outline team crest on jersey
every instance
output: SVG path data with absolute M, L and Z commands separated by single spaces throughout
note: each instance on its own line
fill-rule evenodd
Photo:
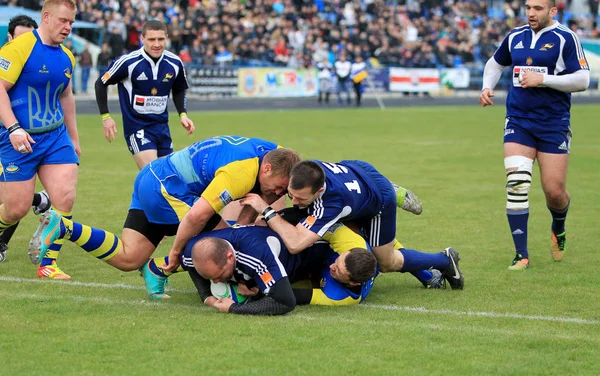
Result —
M 317 219 L 313 216 L 311 215 L 307 217 L 304 222 L 306 222 L 304 223 L 309 226 L 306 228 L 308 228 L 312 227 L 315 223 Z
M 39 73 L 49 73 L 49 70 L 48 72 L 47 68 L 45 64 L 41 67 L 43 68 L 39 70 Z
M 111 75 L 108 71 L 104 73 L 102 77 L 102 81 L 105 82 L 110 79 Z
M 527 65 L 532 65 L 533 61 L 533 59 L 531 57 L 527 57 L 526 62 Z
M 151 95 L 157 95 L 158 92 L 156 88 L 152 88 L 151 91 Z
M 1 57 L 0 58 L 0 69 L 5 70 L 3 71 L 8 71 L 12 63 L 11 61 L 5 58 Z
M 588 67 L 587 62 L 585 58 L 580 58 L 579 61 L 579 63 L 582 69 L 587 69 Z
M 70 79 L 72 78 L 72 73 L 70 69 L 71 68 L 66 68 L 64 71 L 65 76 Z
M 173 79 L 174 74 L 171 72 L 170 72 L 166 74 L 162 81 L 163 82 L 168 82 L 172 77 Z
M 4 170 L 1 161 L 0 164 L 0 178 L 2 175 Z
M 540 51 L 547 51 L 547 50 L 552 48 L 553 46 L 554 48 L 554 43 L 547 43 L 543 45 L 540 49 Z
M 9 164 L 4 170 L 8 173 L 14 173 L 20 170 L 20 168 L 13 163 L 9 163 Z
M 325 278 L 322 278 L 320 281 L 320 287 L 323 288 L 326 286 L 326 282 Z
M 268 272 L 268 271 L 260 275 L 260 277 L 263 282 L 266 286 L 270 286 L 270 284 L 274 283 L 274 279 L 271 274 L 272 273 Z
M 220 201 L 224 206 L 228 204 L 233 201 L 233 197 L 231 195 L 228 190 L 225 189 L 219 196 L 219 199 Z

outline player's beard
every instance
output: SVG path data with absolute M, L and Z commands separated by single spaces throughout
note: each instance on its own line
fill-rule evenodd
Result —
M 537 27 L 535 27 L 531 25 L 531 21 L 529 21 L 529 24 L 531 28 L 534 32 L 538 32 L 543 29 L 549 26 L 551 19 L 548 13 L 548 16 L 543 18 L 535 20 Z

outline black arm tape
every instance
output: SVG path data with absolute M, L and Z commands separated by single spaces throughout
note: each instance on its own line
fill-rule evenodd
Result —
M 197 290 L 203 303 L 208 297 L 213 296 L 210 289 L 211 285 L 210 281 L 205 279 L 200 276 L 194 268 L 190 268 L 188 271 L 189 275 Z
M 186 90 L 182 90 L 182 91 L 172 93 L 173 97 L 173 101 L 179 115 L 180 114 L 186 112 L 187 112 L 186 105 Z
M 294 294 L 296 299 L 297 305 L 308 305 L 312 299 L 313 289 L 305 288 L 303 289 L 293 289 Z
M 288 278 L 286 277 L 278 281 L 272 286 L 267 295 L 260 299 L 244 304 L 234 304 L 230 306 L 229 312 L 236 314 L 261 315 L 281 315 L 292 311 L 296 305 L 296 299 L 293 292 Z
M 300 221 L 308 216 L 308 210 L 299 208 L 294 206 L 295 207 L 285 208 L 277 212 L 284 220 L 293 225 L 297 225 Z
M 109 113 L 108 102 L 108 91 L 107 86 L 104 85 L 100 76 L 95 83 L 95 92 L 96 102 L 98 106 L 101 115 L 104 114 Z

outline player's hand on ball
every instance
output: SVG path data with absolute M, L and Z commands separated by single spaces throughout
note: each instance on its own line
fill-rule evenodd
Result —
M 223 299 L 219 299 L 214 303 L 214 307 L 218 309 L 220 311 L 224 313 L 228 313 L 231 305 L 235 303 L 232 299 L 226 298 L 221 298 Z
M 238 283 L 237 287 L 237 291 L 240 295 L 247 296 L 255 296 L 257 295 L 259 291 L 257 287 L 249 288 L 244 284 L 242 283 Z
M 489 89 L 485 89 L 480 93 L 479 102 L 482 107 L 485 107 L 490 105 L 494 105 L 493 101 L 490 99 L 495 96 L 493 90 Z
M 115 133 L 117 132 L 116 128 L 116 124 L 114 120 L 111 118 L 107 118 L 107 119 L 102 120 L 105 137 L 109 143 L 115 140 Z

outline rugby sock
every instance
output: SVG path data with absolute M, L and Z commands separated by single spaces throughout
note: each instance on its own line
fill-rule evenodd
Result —
M 65 241 L 66 240 L 58 238 L 53 244 L 51 244 L 45 256 L 40 263 L 40 267 L 45 267 L 43 266 L 51 265 L 54 260 L 55 262 Z M 70 220 L 72 219 L 72 212 L 64 212 L 57 209 L 53 207 L 53 210 L 61 214 L 65 219 Z
M 404 257 L 404 263 L 399 272 L 417 272 L 426 270 L 430 268 L 441 270 L 447 270 L 450 266 L 450 259 L 442 252 L 431 254 L 409 249 L 401 249 L 400 251 Z
M 528 225 L 529 209 L 525 209 L 521 210 L 507 210 L 507 216 L 515 247 L 516 253 L 522 258 L 528 258 L 528 251 L 527 247 L 528 237 Z
M 427 284 L 428 280 L 429 282 L 433 276 L 428 270 L 420 270 L 422 271 L 410 272 L 410 274 L 411 274 L 417 278 L 421 283 Z
M 61 223 L 60 229 L 62 238 L 69 240 L 83 249 L 91 255 L 103 261 L 107 261 L 119 253 L 123 248 L 121 240 L 115 235 L 107 231 L 95 228 L 75 222 L 63 217 Z
M 173 272 L 168 272 L 162 269 L 162 265 L 168 265 L 168 256 L 158 258 L 151 258 L 148 265 L 151 272 L 158 276 L 167 277 L 175 273 L 185 271 L 181 265 Z
M 0 235 L 4 233 L 7 229 L 14 225 L 14 223 L 9 223 L 2 218 L 2 216 L 0 216 Z M 4 205 L 0 204 L 0 208 L 1 207 Z
M 567 215 L 568 210 L 570 205 L 570 200 L 565 208 L 561 210 L 554 209 L 548 206 L 548 208 L 552 216 L 552 231 L 555 235 L 559 235 L 565 232 L 565 223 Z
M 403 248 L 404 248 L 402 244 L 395 238 L 394 241 L 393 247 L 395 250 L 399 250 Z
M 0 236 L 0 241 L 8 245 L 9 242 L 17 228 L 20 222 L 17 222 L 17 223 L 5 229 Z

